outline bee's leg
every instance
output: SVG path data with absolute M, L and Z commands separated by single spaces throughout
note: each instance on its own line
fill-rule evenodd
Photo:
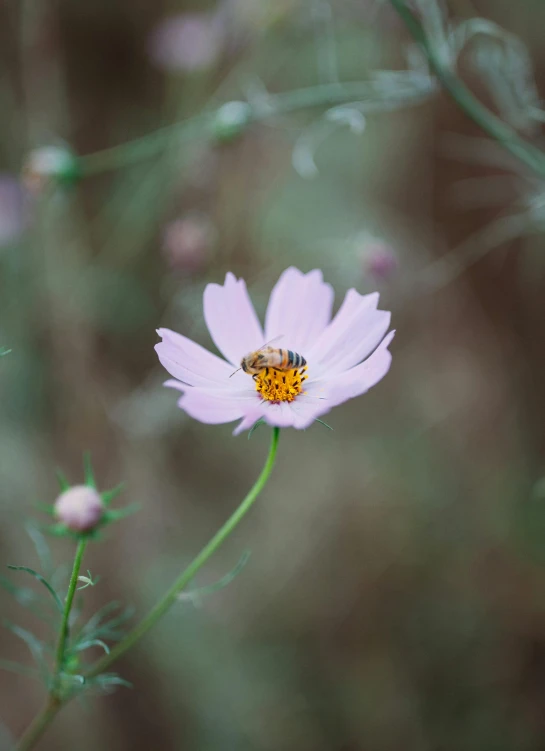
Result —
M 252 377 L 252 378 L 255 382 L 257 379 L 257 374 L 253 374 Z

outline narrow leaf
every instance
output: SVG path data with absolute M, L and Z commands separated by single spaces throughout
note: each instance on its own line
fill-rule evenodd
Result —
M 39 672 L 34 668 L 29 667 L 18 663 L 14 661 L 4 660 L 0 660 L 0 670 L 3 670 L 35 678 L 39 678 Z
M 74 653 L 83 651 L 94 646 L 98 646 L 102 648 L 106 654 L 110 653 L 109 647 L 100 639 L 90 639 L 78 643 L 71 648 L 70 652 Z
M 119 675 L 112 673 L 105 673 L 98 676 L 92 680 L 92 684 L 97 685 L 100 689 L 106 690 L 111 687 L 118 686 L 123 686 L 128 688 L 132 688 L 132 684 L 119 676 Z
M 45 537 L 33 523 L 28 523 L 24 526 L 34 545 L 42 568 L 46 572 L 48 576 L 53 572 L 54 568 L 53 562 L 50 550 Z
M 34 659 L 37 663 L 43 678 L 47 680 L 48 676 L 47 667 L 44 658 L 44 644 L 32 633 L 4 619 L 4 625 L 14 634 L 26 643 Z
M 132 607 L 127 607 L 117 616 L 103 623 L 95 630 L 94 637 L 99 637 L 108 638 L 112 640 L 119 639 L 123 633 L 116 629 L 130 619 L 134 615 L 135 609 Z
M 64 492 L 70 488 L 70 484 L 67 479 L 63 472 L 57 467 L 56 474 L 57 478 L 61 491 Z
M 265 424 L 265 420 L 261 419 L 259 419 L 252 427 L 249 432 L 248 435 L 248 439 L 249 441 L 254 432 L 261 424 Z
M 81 633 L 89 634 L 91 632 L 100 624 L 101 620 L 114 611 L 121 607 L 121 603 L 118 601 L 112 601 L 104 606 L 94 614 L 82 628 Z
M 55 524 L 49 525 L 44 525 L 40 528 L 47 532 L 47 533 L 57 537 L 70 537 L 77 540 L 81 539 L 81 535 L 68 529 L 64 524 L 59 522 Z
M 30 607 L 35 604 L 39 604 L 44 602 L 44 598 L 39 595 L 32 589 L 28 587 L 20 587 L 16 585 L 9 579 L 3 576 L 0 576 L 0 585 L 13 596 L 18 603 L 24 607 Z
M 16 571 L 23 571 L 30 574 L 46 587 L 52 596 L 55 602 L 60 613 L 62 614 L 64 609 L 63 605 L 57 593 L 45 578 L 41 575 L 29 567 L 8 565 L 8 569 Z
M 108 522 L 112 522 L 120 520 L 134 513 L 140 509 L 140 504 L 132 504 L 120 509 L 111 509 L 106 512 L 103 517 L 104 521 Z
M 125 483 L 121 483 L 109 491 L 104 491 L 101 495 L 104 505 L 107 506 L 124 490 Z
M 58 620 L 56 610 L 54 620 L 52 617 L 49 598 L 46 598 L 29 587 L 20 587 L 16 585 L 8 578 L 0 576 L 0 586 L 2 587 L 13 596 L 17 603 L 29 610 L 42 620 L 55 627 L 56 630 Z
M 92 465 L 90 452 L 84 452 L 83 462 L 84 460 L 84 474 L 85 484 L 91 487 L 96 489 L 96 483 L 93 469 Z
M 71 676 L 74 681 L 82 685 L 85 684 L 86 680 L 84 676 L 79 674 L 76 674 Z
M 122 606 L 120 602 L 111 602 L 95 613 L 82 628 L 79 632 L 76 641 L 83 638 L 88 639 L 108 639 L 113 641 L 118 640 L 125 634 L 118 628 L 133 616 L 134 612 L 134 607 L 127 607 L 108 621 L 104 621 L 105 617 Z
M 61 672 L 60 677 L 63 681 L 76 683 L 79 685 L 85 684 L 86 680 L 84 676 L 79 674 L 75 674 L 63 672 Z
M 187 599 L 196 599 L 211 594 L 228 586 L 240 573 L 245 566 L 250 556 L 250 551 L 245 551 L 234 568 L 218 581 L 216 583 L 181 594 L 178 599 L 182 600 Z
M 330 430 L 334 431 L 333 430 L 333 428 L 325 422 L 322 420 L 318 418 L 316 418 L 315 421 L 323 425 Z

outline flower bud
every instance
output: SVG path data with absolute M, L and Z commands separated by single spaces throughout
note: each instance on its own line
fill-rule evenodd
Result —
M 361 256 L 364 274 L 372 276 L 376 280 L 387 280 L 395 274 L 398 266 L 398 260 L 396 255 L 390 245 L 384 241 L 379 239 L 370 239 L 365 244 L 361 252 Z
M 216 233 L 213 226 L 206 216 L 195 214 L 174 220 L 166 225 L 163 236 L 162 251 L 172 268 L 187 274 L 195 273 L 204 269 L 210 257 L 211 250 L 215 241 Z
M 33 149 L 28 155 L 24 163 L 22 171 L 22 183 L 31 194 L 38 195 L 44 191 L 50 184 L 55 183 L 67 185 L 74 183 L 80 176 L 79 164 L 73 153 L 67 147 L 51 145 Z
M 250 105 L 246 102 L 242 101 L 230 101 L 221 106 L 217 112 L 212 124 L 212 135 L 219 141 L 225 142 L 233 139 L 244 132 L 251 119 L 252 110 Z
M 62 493 L 57 499 L 54 505 L 54 512 L 57 519 L 69 529 L 76 532 L 88 531 L 94 528 L 102 518 L 104 507 L 101 496 L 94 488 L 83 485 L 79 485 L 70 488 Z

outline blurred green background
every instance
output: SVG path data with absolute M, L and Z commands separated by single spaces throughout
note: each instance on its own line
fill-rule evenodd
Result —
M 536 751 L 545 747 L 545 487 L 541 481 L 545 446 L 544 251 L 540 225 L 524 213 L 543 187 L 505 156 L 441 92 L 414 107 L 367 114 L 364 133 L 335 128 L 315 150 L 315 176 L 301 175 L 292 164 L 294 151 L 306 159 L 323 111 L 311 108 L 272 116 L 225 143 L 196 133 L 134 164 L 90 175 L 67 190 L 38 185 L 18 177 L 33 148 L 54 143 L 86 156 L 224 103 L 315 85 L 337 71 L 342 81 L 365 81 L 378 69 L 403 69 L 408 36 L 389 4 L 349 0 L 220 0 L 219 4 L 10 0 L 0 5 L 0 344 L 13 350 L 0 363 L 0 564 L 39 565 L 24 522 L 41 518 L 35 502 L 52 502 L 57 492 L 53 469 L 61 465 L 74 482 L 81 480 L 81 453 L 91 450 L 101 488 L 126 481 L 123 503 L 140 503 L 140 512 L 108 530 L 103 541 L 91 547 L 84 566 L 102 580 L 84 592 L 86 614 L 115 598 L 145 612 L 230 513 L 253 482 L 267 454 L 268 429 L 232 438 L 232 426 L 202 426 L 177 409 L 153 349 L 158 326 L 167 326 L 212 347 L 202 319 L 202 289 L 231 270 L 244 278 L 262 315 L 272 285 L 284 267 L 321 268 L 341 299 L 348 287 L 379 292 L 397 330 L 391 372 L 369 395 L 338 408 L 327 417 L 333 433 L 318 424 L 307 431 L 282 431 L 276 471 L 251 515 L 196 579 L 210 584 L 232 568 L 245 548 L 253 551 L 247 567 L 231 585 L 196 606 L 184 601 L 116 667 L 136 688 L 68 706 L 45 736 L 38 749 L 239 751 Z M 545 4 L 539 0 L 446 2 L 452 20 L 482 15 L 520 37 L 531 55 L 538 90 L 545 91 Z M 0 701 L 5 749 L 42 704 L 43 688 L 25 677 L 0 671 Z M 466 81 L 494 108 L 499 101 L 469 54 L 459 64 Z M 41 630 L 34 617 L 0 590 L 1 614 L 27 628 Z M 481 234 L 514 206 L 529 220 L 518 234 L 501 225 L 495 240 Z M 7 630 L 0 630 L 0 657 L 30 663 L 26 648 Z M 58 564 L 71 561 L 71 543 L 61 539 L 52 545 Z M 540 129 L 522 119 L 518 131 L 540 143 Z

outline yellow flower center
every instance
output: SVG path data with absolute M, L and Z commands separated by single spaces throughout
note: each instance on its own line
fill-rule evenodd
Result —
M 279 370 L 269 367 L 262 370 L 254 377 L 256 389 L 264 400 L 275 403 L 286 402 L 292 402 L 299 394 L 303 393 L 303 383 L 307 378 L 306 374 L 307 368 L 306 366 L 300 369 L 295 369 L 284 371 Z

